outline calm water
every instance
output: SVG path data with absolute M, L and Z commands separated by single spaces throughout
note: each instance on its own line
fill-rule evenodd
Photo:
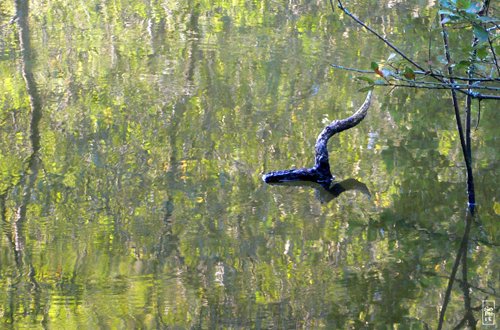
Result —
M 105 329 L 146 328 L 197 329 L 241 328 L 274 329 L 314 328 L 341 329 L 435 329 L 453 265 L 466 227 L 465 169 L 447 92 L 377 89 L 368 117 L 358 126 L 330 140 L 332 170 L 339 181 L 355 182 L 354 188 L 335 197 L 314 186 L 268 186 L 260 180 L 265 171 L 312 165 L 315 139 L 327 120 L 346 117 L 363 102 L 365 94 L 356 92 L 362 85 L 349 73 L 331 68 L 330 63 L 369 69 L 371 61 L 385 60 L 391 52 L 338 12 L 332 15 L 327 2 L 303 1 L 98 1 L 65 1 L 31 2 L 29 53 L 19 51 L 18 26 L 7 24 L 15 12 L 13 0 L 0 2 L 0 198 L 2 215 L 0 249 L 0 328 Z M 461 285 L 464 274 L 460 268 L 446 312 L 445 328 L 455 327 L 465 315 L 464 301 L 470 300 L 474 316 L 480 323 L 482 299 L 500 300 L 498 158 L 498 104 L 484 101 L 481 107 L 481 120 L 473 135 L 478 211 L 464 249 L 467 253 L 466 277 L 471 289 L 468 299 Z M 418 59 L 426 60 L 429 38 L 436 40 L 435 55 L 439 54 L 439 33 L 430 32 L 437 9 L 424 2 L 413 3 L 350 1 L 354 11 Z M 23 70 L 31 71 L 36 97 L 23 78 Z M 40 100 L 41 120 L 33 119 L 31 105 Z

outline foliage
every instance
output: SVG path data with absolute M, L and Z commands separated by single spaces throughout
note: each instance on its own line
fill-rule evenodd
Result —
M 453 62 L 449 63 L 445 53 L 437 56 L 432 55 L 431 44 L 439 43 L 439 40 L 429 39 L 428 55 L 425 66 L 407 59 L 406 55 L 400 52 L 390 54 L 386 61 L 378 62 L 372 62 L 371 67 L 374 73 L 383 78 L 383 80 L 374 80 L 366 76 L 357 77 L 369 83 L 363 90 L 379 86 L 386 86 L 443 89 L 456 89 L 463 92 L 470 87 L 474 92 L 468 92 L 472 97 L 480 99 L 493 97 L 497 97 L 499 89 L 498 82 L 500 70 L 496 55 L 500 49 L 498 45 L 495 46 L 497 39 L 496 29 L 498 18 L 485 15 L 486 9 L 483 8 L 483 2 L 441 0 L 440 9 L 437 13 L 440 18 L 440 23 L 450 25 L 456 33 L 454 58 Z M 465 75 L 471 70 L 479 79 L 472 80 L 472 86 L 467 85 L 468 78 L 466 76 L 455 78 L 457 82 L 447 80 L 448 68 L 453 68 L 455 73 Z M 441 30 L 439 24 L 433 24 L 430 29 L 429 35 L 436 34 L 431 30 Z M 475 39 L 474 43 L 465 37 L 470 33 Z M 494 95 L 483 95 L 491 90 Z M 425 68 L 425 70 L 415 71 L 415 66 L 419 69 Z

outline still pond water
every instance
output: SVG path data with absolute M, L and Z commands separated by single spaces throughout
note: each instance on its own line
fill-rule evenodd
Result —
M 161 328 L 180 329 L 284 329 L 307 328 L 346 329 L 436 329 L 452 268 L 466 227 L 465 171 L 448 92 L 378 89 L 367 117 L 360 125 L 330 140 L 332 170 L 339 181 L 352 182 L 354 188 L 334 197 L 317 187 L 265 185 L 260 178 L 265 171 L 312 165 L 315 138 L 327 121 L 348 116 L 365 98 L 352 73 L 331 68 L 331 64 L 365 68 L 390 56 L 390 51 L 339 12 L 332 13 L 326 1 L 189 1 L 151 0 L 31 1 L 29 10 L 30 42 L 21 53 L 18 24 L 8 24 L 15 12 L 14 0 L 0 2 L 0 210 L 0 328 L 103 329 Z M 500 197 L 498 193 L 498 104 L 482 102 L 480 126 L 473 134 L 478 209 L 465 246 L 467 265 L 459 270 L 444 317 L 445 328 L 452 328 L 464 318 L 468 301 L 480 325 L 482 299 L 499 301 L 499 232 Z M 432 2 L 368 1 L 349 1 L 352 10 L 419 60 L 426 60 L 430 38 L 433 56 L 439 54 L 439 33 L 433 31 L 437 11 Z M 41 117 L 30 115 L 33 104 L 41 109 Z M 463 294 L 464 275 L 470 287 L 469 295 Z

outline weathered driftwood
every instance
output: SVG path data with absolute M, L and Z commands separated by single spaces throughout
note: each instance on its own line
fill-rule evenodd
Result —
M 329 139 L 334 135 L 357 125 L 364 119 L 366 115 L 371 102 L 372 91 L 369 91 L 364 102 L 358 110 L 351 116 L 347 118 L 333 121 L 322 130 L 317 139 L 315 147 L 315 163 L 314 167 L 310 168 L 293 169 L 269 172 L 263 175 L 263 180 L 267 183 L 278 183 L 292 181 L 307 181 L 316 182 L 322 184 L 329 184 L 335 179 L 331 173 L 327 145 Z

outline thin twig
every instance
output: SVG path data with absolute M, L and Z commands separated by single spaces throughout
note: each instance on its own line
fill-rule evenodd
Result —
M 334 64 L 330 64 L 333 68 L 337 68 L 342 70 L 355 72 L 362 73 L 372 74 L 375 72 L 372 70 L 366 70 L 353 68 L 347 67 L 342 66 Z
M 433 75 L 447 80 L 451 79 L 464 81 L 481 82 L 500 82 L 500 78 L 472 78 L 456 76 L 448 76 L 440 74 L 433 72 Z M 373 74 L 374 72 L 373 70 L 369 70 L 353 68 L 343 66 L 335 64 L 330 64 L 330 66 L 347 71 L 351 71 L 361 73 Z M 416 70 L 413 72 L 417 75 L 424 75 L 428 76 L 429 75 L 429 71 L 420 71 Z
M 393 84 L 388 82 L 386 83 L 378 83 L 374 85 L 379 86 L 383 86 L 402 87 L 411 88 L 434 89 L 447 89 L 463 91 L 469 89 L 469 85 L 461 84 L 441 83 L 436 82 L 418 81 L 409 80 L 398 77 L 392 76 L 397 80 L 398 80 L 410 83 L 411 84 Z M 472 98 L 481 100 L 485 99 L 500 100 L 500 95 L 493 95 L 483 94 L 471 91 L 466 93 Z M 344 70 L 349 71 L 360 73 L 373 74 L 373 70 L 366 70 L 346 67 L 334 64 L 331 64 L 332 67 Z M 495 90 L 494 91 L 500 90 L 500 88 L 487 86 L 479 86 L 473 88 L 475 89 Z
M 464 304 L 465 314 L 464 318 L 465 318 L 469 326 L 473 327 L 475 330 L 475 324 L 476 322 L 473 315 L 471 307 L 470 286 L 468 282 L 467 271 L 467 255 L 468 251 L 466 245 L 462 254 L 462 282 L 461 284 L 464 295 Z M 466 222 L 473 222 L 469 212 L 466 217 Z M 468 244 L 469 236 L 469 232 L 466 227 L 465 235 L 467 236 L 466 240 Z
M 405 79 L 401 77 L 396 76 L 392 76 L 395 80 L 404 81 L 402 82 L 412 83 L 431 86 L 442 87 L 446 89 L 454 89 L 458 90 L 463 89 L 470 89 L 467 95 L 473 97 L 475 92 L 471 91 L 476 89 L 483 90 L 500 91 L 500 87 L 483 86 L 468 84 L 460 84 L 454 83 L 456 84 L 434 82 L 424 81 L 420 81 Z
M 456 123 L 461 145 L 463 155 L 465 160 L 468 178 L 468 183 L 472 183 L 472 174 L 471 161 L 469 157 L 469 153 L 467 151 L 467 146 L 464 135 L 464 131 L 462 125 L 456 90 L 452 89 L 451 91 L 453 106 L 455 114 Z M 444 23 L 442 23 L 445 15 L 440 15 L 442 31 L 443 42 L 444 46 L 445 56 L 448 63 L 448 74 L 453 77 L 453 69 L 451 66 L 452 61 L 449 48 L 448 32 Z M 471 206 L 475 205 L 475 197 L 473 191 L 469 191 L 469 205 Z M 456 82 L 452 79 L 450 79 L 450 83 L 454 84 Z
M 380 82 L 375 84 L 374 86 L 391 86 L 396 87 L 413 88 L 422 89 L 445 90 L 452 90 L 461 91 L 467 87 L 460 88 L 444 85 L 433 85 L 435 86 L 421 84 L 417 83 L 409 84 L 402 84 L 384 83 Z M 488 95 L 477 93 L 470 93 L 470 97 L 473 99 L 477 99 L 481 100 L 486 99 L 500 100 L 500 95 Z
M 469 162 L 467 166 L 467 186 L 469 198 L 469 203 L 475 203 L 475 197 L 473 177 L 472 168 L 472 155 L 471 132 L 471 118 L 472 98 L 469 93 L 466 97 L 465 116 L 465 127 L 466 151 Z M 468 69 L 468 76 L 471 77 L 474 75 L 475 68 L 474 64 L 477 54 L 477 50 L 475 47 L 478 43 L 478 39 L 474 35 L 472 45 L 473 51 L 471 52 L 470 59 L 470 65 Z M 468 84 L 469 87 L 467 91 L 470 93 L 472 90 L 472 82 L 469 81 Z
M 500 298 L 500 295 L 496 294 L 495 292 L 491 292 L 486 289 L 476 286 L 469 284 L 469 287 L 473 289 L 481 292 L 487 295 L 497 297 L 495 298 Z M 434 272 L 426 271 L 425 271 L 422 273 L 429 276 L 433 276 L 438 278 L 449 279 L 449 276 L 447 275 L 441 275 Z M 458 283 L 463 284 L 463 280 L 459 279 L 455 279 Z
M 433 71 L 433 76 L 443 78 L 447 80 L 451 79 L 464 81 L 483 82 L 499 82 L 500 78 L 472 78 L 456 76 L 450 76 L 444 75 L 434 72 Z M 429 72 L 415 71 L 414 72 L 415 74 L 420 75 L 429 75 Z
M 479 100 L 478 103 L 478 112 L 476 125 L 475 130 L 477 130 L 479 126 L 479 124 L 481 117 L 481 100 Z
M 500 69 L 496 55 L 495 48 L 494 50 L 492 39 L 491 41 L 490 35 L 488 30 L 488 41 L 493 58 L 495 66 L 497 70 L 497 74 L 500 76 Z M 482 16 L 487 16 L 490 8 L 491 0 L 484 0 L 483 8 L 479 14 Z
M 381 40 L 407 61 L 420 70 L 425 71 L 425 68 L 420 65 L 412 59 L 410 58 L 402 51 L 388 40 L 381 35 L 354 15 L 343 5 L 342 1 L 337 0 L 339 9 L 340 9 L 347 15 L 374 35 Z M 332 8 L 334 7 L 333 0 L 330 1 Z

